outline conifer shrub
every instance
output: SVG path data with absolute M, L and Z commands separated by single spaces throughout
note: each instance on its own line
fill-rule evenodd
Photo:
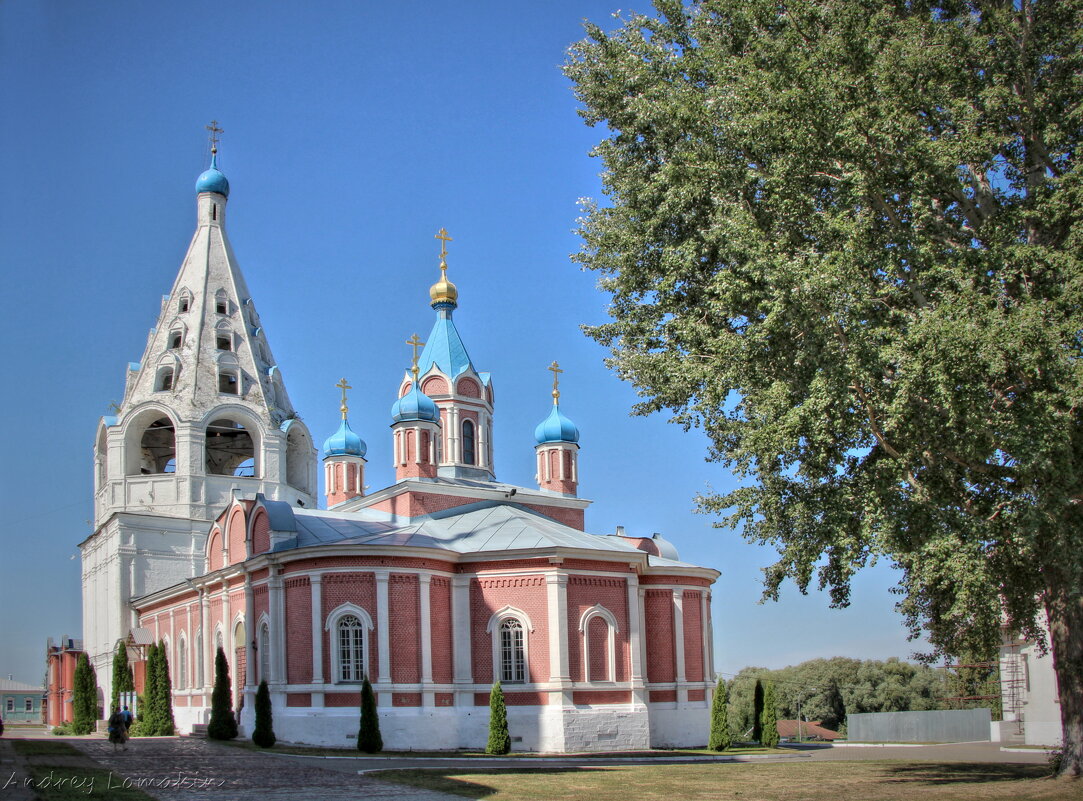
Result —
M 73 680 L 73 710 L 72 733 L 79 735 L 85 735 L 94 732 L 97 717 L 97 693 L 96 674 L 85 653 L 81 653 L 78 658 Z
M 117 644 L 112 666 L 112 686 L 109 713 L 121 706 L 120 697 L 122 693 L 128 693 L 134 691 L 134 679 L 128 660 L 126 642 L 122 638 Z
M 774 684 L 768 681 L 763 694 L 763 709 L 761 718 L 762 734 L 761 742 L 764 747 L 771 748 L 777 747 L 779 743 L 779 737 L 777 725 L 778 719 L 776 694 Z
M 160 640 L 157 647 L 158 657 L 158 664 L 155 678 L 155 682 L 150 690 L 155 697 L 155 703 L 157 714 L 156 725 L 153 732 L 153 736 L 173 736 L 175 732 L 175 723 L 173 717 L 171 683 L 167 649 Z
M 383 747 L 382 737 L 380 733 L 376 699 L 370 683 L 366 675 L 363 681 L 361 692 L 360 719 L 360 725 L 357 740 L 357 749 L 367 753 L 376 753 L 382 751 Z
M 503 755 L 509 753 L 511 746 L 511 742 L 508 727 L 506 707 L 501 685 L 499 681 L 493 684 L 490 694 L 490 706 L 489 733 L 486 754 Z
M 752 718 L 753 726 L 752 739 L 756 742 L 762 742 L 763 731 L 762 726 L 762 716 L 764 705 L 764 691 L 762 681 L 757 678 L 755 685 L 753 700 L 753 711 Z
M 236 738 L 238 734 L 238 729 L 232 708 L 232 699 L 228 663 L 223 649 L 219 647 L 216 652 L 215 663 L 215 680 L 212 695 L 212 705 L 211 716 L 207 730 L 207 736 L 212 739 L 225 740 Z
M 732 736 L 729 728 L 728 713 L 728 697 L 726 685 L 724 679 L 719 676 L 712 701 L 709 741 L 708 748 L 715 751 L 722 751 L 728 749 L 732 743 Z
M 273 720 L 271 699 L 266 680 L 261 680 L 255 699 L 255 725 L 252 737 L 254 743 L 263 748 L 272 748 L 276 742 L 276 736 L 273 730 Z

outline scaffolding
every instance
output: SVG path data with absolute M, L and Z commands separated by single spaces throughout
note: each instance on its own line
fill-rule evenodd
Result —
M 1024 731 L 1026 691 L 1027 687 L 1026 658 L 1019 650 L 1025 644 L 1017 635 L 1004 629 L 1000 661 L 1000 676 L 1003 714 L 1003 722 L 1015 723 L 1015 734 L 1023 735 Z

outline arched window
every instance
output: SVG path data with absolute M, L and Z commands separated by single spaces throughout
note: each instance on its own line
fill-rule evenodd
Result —
M 615 636 L 618 629 L 618 621 L 612 612 L 599 603 L 582 613 L 579 624 L 582 645 L 584 678 L 591 682 L 610 682 L 616 680 L 616 645 Z
M 474 423 L 470 420 L 465 420 L 462 425 L 462 459 L 463 463 L 472 465 L 476 464 L 475 443 L 475 430 Z
M 183 343 L 183 333 L 181 329 L 176 329 L 171 331 L 169 337 L 169 349 L 180 349 Z
M 341 682 L 363 681 L 365 676 L 364 663 L 364 629 L 361 620 L 353 615 L 345 615 L 339 619 L 336 628 L 336 636 L 338 659 L 338 671 L 337 680 Z
M 313 447 L 310 436 L 302 424 L 295 420 L 289 420 L 286 427 L 287 433 L 286 471 L 287 483 L 299 490 L 306 493 L 311 493 L 313 488 L 310 479 Z
M 202 630 L 199 630 L 196 635 L 195 656 L 195 665 L 196 687 L 201 689 L 204 685 L 204 662 L 203 637 Z
M 526 679 L 526 668 L 524 642 L 524 632 L 522 624 L 516 618 L 507 618 L 502 623 L 499 630 L 500 642 L 500 681 L 507 683 L 523 683 Z
M 265 622 L 260 625 L 258 642 L 259 654 L 259 680 L 270 680 L 270 653 L 269 626 Z
M 174 368 L 166 366 L 167 367 L 160 367 L 156 375 L 155 391 L 169 391 L 173 390 L 175 373 Z
M 178 639 L 177 653 L 176 658 L 177 662 L 176 675 L 176 689 L 186 689 L 188 686 L 188 654 L 186 641 L 183 636 Z

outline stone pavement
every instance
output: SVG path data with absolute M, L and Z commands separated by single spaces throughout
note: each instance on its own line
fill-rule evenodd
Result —
M 405 801 L 447 801 L 454 796 L 378 781 L 350 772 L 328 770 L 313 760 L 293 760 L 200 739 L 182 738 L 137 738 L 129 741 L 127 751 L 117 751 L 104 739 L 68 740 L 74 745 L 115 775 L 117 785 L 128 781 L 159 801 L 276 801 L 283 799 L 316 798 L 326 801 L 346 801 L 350 799 L 365 799 Z

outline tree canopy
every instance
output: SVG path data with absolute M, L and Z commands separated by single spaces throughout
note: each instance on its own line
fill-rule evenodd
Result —
M 584 245 L 577 258 L 611 295 L 611 321 L 587 331 L 612 350 L 611 366 L 640 392 L 639 414 L 668 410 L 677 424 L 702 427 L 711 441 L 710 457 L 730 467 L 743 485 L 698 501 L 751 540 L 776 547 L 780 558 L 766 570 L 765 595 L 775 599 L 784 580 L 828 590 L 833 605 L 847 605 L 852 573 L 884 556 L 901 569 L 900 608 L 915 635 L 923 628 L 938 653 L 987 652 L 998 645 L 1001 619 L 1041 643 L 1046 615 L 1058 677 L 1070 773 L 1083 771 L 1083 405 L 1083 225 L 1083 194 L 1076 156 L 1083 120 L 1083 1 L 1015 1 L 750 0 L 656 1 L 656 16 L 631 15 L 612 33 L 592 24 L 565 64 L 588 125 L 608 125 L 609 135 L 595 148 L 609 205 L 589 205 L 580 226 Z

